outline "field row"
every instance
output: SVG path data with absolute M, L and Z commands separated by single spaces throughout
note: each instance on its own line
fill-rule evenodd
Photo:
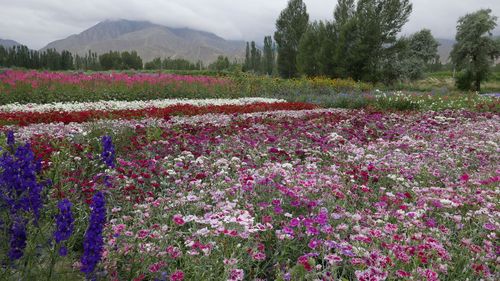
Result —
M 47 110 L 39 104 L 53 104 L 48 108 L 63 109 L 58 103 L 84 103 L 108 101 L 112 103 L 118 101 L 128 101 L 134 104 L 149 103 L 150 100 L 179 99 L 209 99 L 259 97 L 282 99 L 293 102 L 313 103 L 324 107 L 353 108 L 374 108 L 378 110 L 422 110 L 467 109 L 477 111 L 500 111 L 500 103 L 498 98 L 484 96 L 474 93 L 451 93 L 445 88 L 434 88 L 421 92 L 386 92 L 375 90 L 373 86 L 351 80 L 318 78 L 289 80 L 249 76 L 220 77 L 186 76 L 167 74 L 92 73 L 90 74 L 66 72 L 62 73 L 7 70 L 0 74 L 0 104 L 5 111 L 19 111 L 38 103 L 37 110 Z

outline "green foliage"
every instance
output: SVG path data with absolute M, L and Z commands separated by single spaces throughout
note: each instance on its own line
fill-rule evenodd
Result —
M 221 71 L 228 70 L 230 69 L 232 65 L 233 65 L 237 63 L 235 62 L 232 64 L 230 62 L 228 58 L 228 57 L 223 56 L 219 56 L 216 61 L 209 65 L 208 68 L 211 70 Z
M 375 82 L 381 81 L 382 75 L 380 68 L 381 63 L 391 56 L 393 52 L 392 48 L 397 42 L 397 35 L 407 21 L 412 10 L 412 6 L 408 0 L 392 0 L 388 1 L 376 0 L 360 0 L 357 4 L 356 11 L 354 19 L 356 23 L 355 27 L 356 37 L 352 43 L 353 52 L 350 73 L 354 79 Z
M 439 61 L 438 49 L 439 43 L 435 39 L 429 29 L 424 29 L 418 32 L 417 32 L 410 36 L 409 40 L 410 54 L 413 57 L 417 58 L 423 62 L 427 67 L 431 64 L 433 64 Z
M 453 63 L 460 74 L 456 78 L 457 87 L 463 90 L 470 90 L 481 91 L 481 82 L 486 79 L 490 71 L 490 67 L 493 63 L 494 59 L 500 55 L 500 44 L 491 37 L 491 32 L 496 26 L 497 17 L 491 15 L 491 10 L 487 9 L 478 11 L 460 18 L 457 27 L 456 43 L 452 51 L 451 56 Z
M 264 39 L 264 47 L 263 52 L 262 63 L 263 73 L 268 75 L 272 75 L 275 65 L 275 47 L 271 36 L 266 36 Z
M 310 77 L 323 75 L 324 76 L 331 76 L 331 71 L 333 68 L 333 63 L 332 59 L 334 55 L 334 42 L 332 39 L 334 36 L 334 32 L 333 25 L 328 22 L 323 22 L 321 21 L 310 24 L 306 32 L 301 39 L 299 45 L 299 49 L 297 57 L 297 62 L 298 70 L 303 74 Z
M 143 67 L 142 59 L 139 57 L 136 51 L 129 52 L 125 51 L 126 52 L 122 52 L 121 56 L 122 62 L 122 68 L 125 69 L 142 69 Z
M 101 66 L 103 70 L 120 69 L 122 69 L 122 61 L 120 53 L 116 51 L 110 51 L 109 53 L 103 54 L 99 56 L 99 61 Z
M 160 57 L 158 57 L 147 63 L 144 66 L 145 69 L 150 70 L 163 70 L 161 69 L 170 70 L 199 70 L 204 68 L 202 60 L 194 63 L 193 63 L 185 59 L 179 58 L 175 59 L 169 58 L 171 57 L 166 58 L 162 61 Z
M 287 78 L 296 77 L 298 73 L 297 64 L 297 55 L 300 39 L 307 29 L 309 18 L 306 7 L 302 0 L 290 0 L 286 9 L 282 11 L 276 23 L 276 31 L 274 35 L 274 38 L 277 44 L 278 50 L 278 54 L 277 63 L 279 74 L 283 77 Z

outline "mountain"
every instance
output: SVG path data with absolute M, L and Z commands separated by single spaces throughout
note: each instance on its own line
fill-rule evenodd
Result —
M 10 48 L 16 46 L 21 45 L 21 44 L 13 40 L 4 39 L 0 39 L 0 46 L 2 46 L 6 48 Z
M 136 50 L 145 63 L 157 57 L 183 58 L 195 62 L 200 60 L 206 63 L 215 61 L 220 54 L 231 58 L 243 58 L 245 51 L 245 42 L 226 40 L 212 33 L 186 28 L 173 28 L 156 24 L 146 21 L 114 20 L 106 20 L 76 35 L 72 35 L 64 39 L 52 42 L 40 50 L 52 48 L 58 51 L 67 50 L 84 56 L 90 50 L 99 54 L 111 51 L 127 51 Z
M 456 42 L 455 40 L 449 39 L 436 39 L 440 45 L 439 45 L 438 49 L 438 53 L 440 57 L 440 59 L 442 63 L 446 63 L 449 62 L 449 57 L 453 48 L 453 46 Z

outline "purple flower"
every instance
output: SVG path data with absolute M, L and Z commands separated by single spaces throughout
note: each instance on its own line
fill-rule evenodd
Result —
M 109 167 L 111 168 L 115 168 L 115 150 L 114 146 L 112 142 L 112 138 L 109 136 L 103 136 L 101 141 L 103 150 L 102 149 L 101 157 L 102 161 Z
M 41 170 L 41 166 L 40 162 L 36 160 L 30 144 L 18 146 L 13 156 L 10 152 L 5 152 L 0 158 L 0 169 L 2 172 L 0 175 L 0 189 L 1 199 L 0 204 L 5 205 L 9 210 L 11 214 L 16 214 L 20 211 L 33 212 L 36 221 L 38 220 L 43 203 L 41 195 L 44 185 L 37 180 L 37 173 Z
M 71 237 L 73 231 L 74 225 L 74 221 L 71 209 L 72 204 L 69 200 L 65 199 L 58 203 L 59 214 L 56 217 L 56 224 L 57 228 L 53 235 L 55 240 L 58 244 L 67 240 Z M 65 256 L 67 253 L 67 249 L 64 245 L 60 248 L 59 253 L 61 256 Z
M 6 134 L 7 141 L 7 145 L 12 149 L 13 149 L 15 144 L 15 140 L 13 131 L 8 131 L 4 134 Z
M 91 214 L 88 227 L 84 237 L 84 252 L 81 260 L 82 266 L 81 271 L 87 274 L 87 278 L 90 278 L 96 266 L 100 261 L 103 249 L 103 240 L 102 233 L 106 219 L 106 215 L 105 198 L 103 192 L 97 192 L 93 197 L 91 208 Z
M 19 260 L 23 255 L 26 244 L 27 237 L 26 230 L 26 223 L 24 219 L 20 216 L 16 216 L 13 221 L 10 232 L 10 248 L 8 254 L 11 261 Z
M 74 225 L 73 226 L 74 222 L 71 209 L 72 204 L 69 200 L 65 199 L 58 203 L 59 214 L 56 217 L 56 221 L 57 229 L 54 233 L 54 237 L 57 243 L 64 241 L 69 239 L 72 233 Z

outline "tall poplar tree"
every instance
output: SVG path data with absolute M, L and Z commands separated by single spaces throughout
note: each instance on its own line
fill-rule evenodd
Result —
M 273 41 L 271 36 L 266 36 L 264 39 L 263 60 L 263 72 L 268 75 L 272 75 L 275 63 L 275 55 L 273 47 Z
M 302 0 L 290 0 L 286 8 L 281 13 L 276 23 L 276 31 L 274 35 L 274 38 L 277 44 L 278 50 L 278 58 L 277 60 L 278 70 L 281 76 L 285 78 L 289 78 L 297 76 L 298 72 L 297 65 L 297 54 L 301 37 L 306 31 L 308 26 L 309 16 L 307 12 L 306 6 Z

